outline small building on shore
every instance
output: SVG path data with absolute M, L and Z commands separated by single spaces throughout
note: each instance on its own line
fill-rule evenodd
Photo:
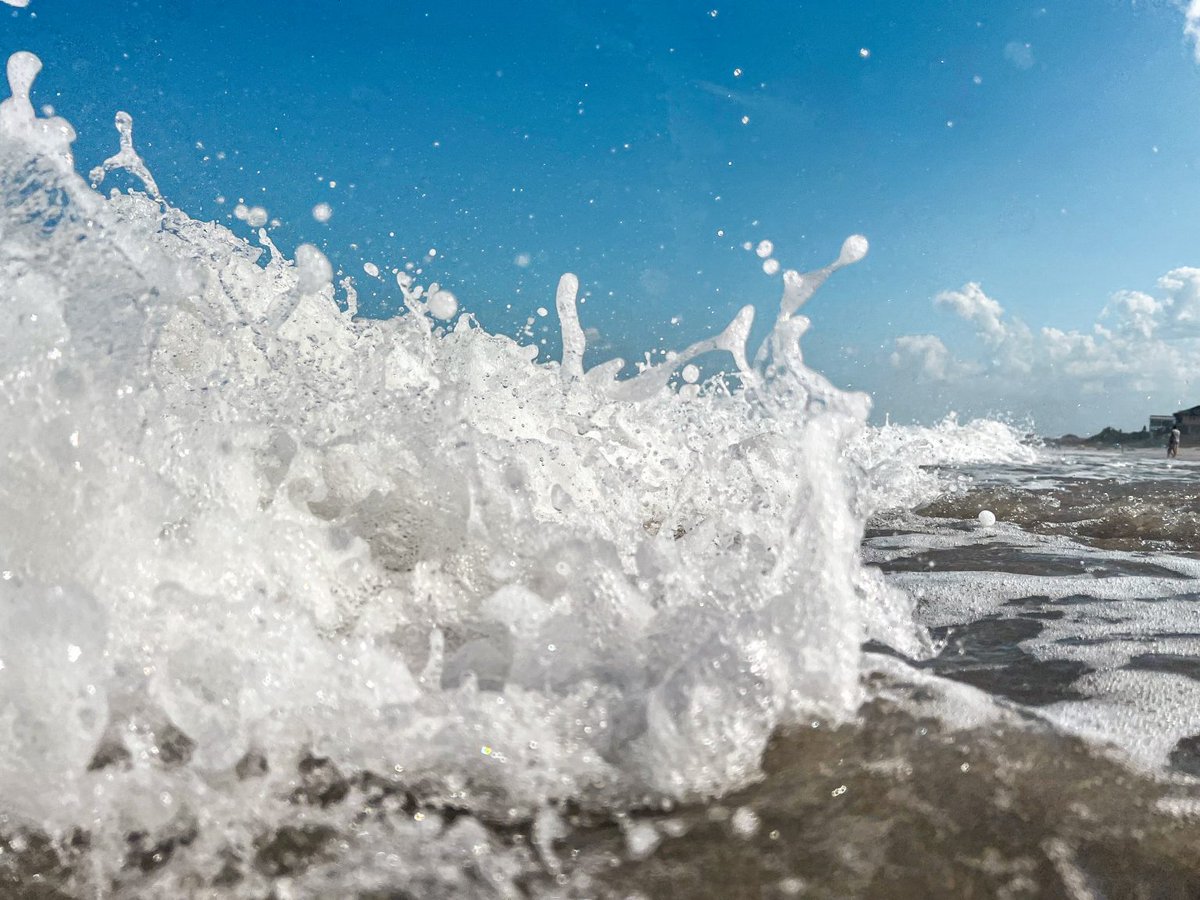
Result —
M 1149 431 L 1153 434 L 1164 434 L 1170 430 L 1175 424 L 1175 415 L 1151 415 L 1149 418 Z
M 1178 411 L 1170 415 L 1150 415 L 1149 420 L 1149 431 L 1154 434 L 1164 434 L 1173 428 L 1178 428 L 1183 435 L 1200 435 L 1200 404 L 1190 408 Z
M 1179 428 L 1182 434 L 1187 435 L 1195 435 L 1200 434 L 1200 405 L 1191 408 L 1174 412 L 1175 426 Z

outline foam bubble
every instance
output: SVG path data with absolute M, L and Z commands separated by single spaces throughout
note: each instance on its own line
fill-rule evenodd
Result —
M 843 244 L 836 264 L 840 266 L 848 265 L 859 262 L 867 255 L 869 248 L 869 243 L 866 237 L 857 234 L 846 238 Z
M 761 823 L 759 816 L 750 807 L 740 807 L 734 813 L 730 821 L 731 826 L 735 834 L 744 839 L 750 838 L 759 830 Z
M 457 314 L 458 308 L 458 301 L 454 294 L 444 289 L 440 289 L 428 295 L 427 304 L 430 315 L 441 320 L 449 320 Z
M 643 859 L 651 855 L 661 842 L 663 836 L 651 822 L 639 822 L 630 826 L 625 832 L 626 850 L 631 859 Z
M 296 267 L 298 275 L 297 286 L 301 293 L 309 294 L 316 293 L 331 282 L 333 274 L 332 266 L 327 257 L 316 247 L 310 244 L 301 244 L 296 251 Z

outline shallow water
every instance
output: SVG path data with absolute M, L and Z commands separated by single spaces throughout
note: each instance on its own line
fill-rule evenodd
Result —
M 893 513 L 887 526 L 868 532 L 863 553 L 921 599 L 917 616 L 943 644 L 937 656 L 915 664 L 1033 708 L 1059 728 L 1116 747 L 1147 771 L 1164 771 L 1187 757 L 1198 727 L 1193 661 L 1200 648 L 1200 605 L 1196 588 L 1197 564 L 1190 551 L 1193 535 L 1175 541 L 1177 522 L 1162 528 L 1162 513 L 1130 511 L 1152 505 L 1164 485 L 1177 496 L 1182 489 L 1173 478 L 1137 466 L 1114 478 L 1114 458 L 1058 458 L 1048 454 L 1041 466 L 975 468 L 968 487 L 911 513 Z M 1028 516 L 1035 505 L 1059 509 L 1091 503 L 1084 528 L 1069 514 L 1052 523 L 1002 521 L 988 528 L 973 519 L 942 519 L 947 512 L 974 513 L 979 497 L 995 498 L 998 483 L 1014 509 Z M 1087 485 L 1103 493 L 1138 499 L 1138 503 L 1104 505 Z M 1178 503 L 1175 514 L 1193 516 L 1196 504 Z
M 173 864 L 220 870 L 187 888 L 193 896 L 288 896 L 300 878 L 304 896 L 319 896 L 322 882 L 341 896 L 376 898 L 519 895 L 578 897 L 1193 897 L 1199 889 L 1200 789 L 1194 779 L 1147 776 L 1086 741 L 1065 734 L 1018 707 L 992 711 L 980 725 L 947 722 L 947 706 L 961 710 L 986 701 L 944 683 L 913 678 L 882 660 L 868 682 L 873 695 L 854 722 L 836 727 L 822 722 L 777 734 L 765 752 L 762 780 L 711 803 L 679 805 L 666 811 L 636 805 L 624 810 L 563 809 L 555 822 L 505 824 L 472 818 L 461 810 L 424 806 L 410 794 L 396 794 L 382 781 L 324 771 L 320 763 L 301 764 L 308 787 L 293 796 L 294 822 L 263 830 L 248 858 L 196 859 L 189 829 L 158 836 L 130 835 L 119 893 L 135 896 L 154 883 L 154 874 Z M 65 852 L 32 842 L 16 854 L 7 846 L 0 881 L 15 898 L 73 896 L 74 868 L 86 865 L 89 848 L 81 837 Z M 396 860 L 390 879 L 346 894 L 347 868 L 377 855 L 415 823 L 433 840 L 455 845 L 451 872 L 411 871 Z M 511 867 L 511 889 L 498 893 L 487 857 L 501 849 Z
M 813 729 L 780 736 L 767 753 L 764 781 L 754 789 L 726 799 L 726 805 L 690 812 L 684 837 L 668 838 L 649 861 L 623 864 L 612 881 L 648 896 L 811 897 L 1193 897 L 1200 888 L 1196 858 L 1200 837 L 1195 823 L 1164 811 L 1175 801 L 1195 802 L 1195 788 L 1151 782 L 1096 754 L 1094 748 L 1038 725 L 999 725 L 949 732 L 936 716 L 924 717 L 886 701 L 866 706 L 858 726 L 833 730 Z M 749 809 L 759 822 L 753 834 L 742 834 L 733 823 Z
M 1047 449 L 1043 465 L 1015 467 L 1006 471 L 976 470 L 969 487 L 962 483 L 958 492 L 941 497 L 920 510 L 932 517 L 971 518 L 978 509 L 989 509 L 1002 519 L 1040 534 L 1060 534 L 1084 540 L 1099 547 L 1129 550 L 1162 550 L 1194 553 L 1200 550 L 1200 463 L 1113 452 L 1079 452 L 1064 454 Z

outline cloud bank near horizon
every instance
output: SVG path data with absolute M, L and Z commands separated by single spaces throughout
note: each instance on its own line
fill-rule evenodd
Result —
M 1174 268 L 1159 279 L 1153 291 L 1121 290 L 1110 297 L 1089 329 L 1065 330 L 1050 327 L 1034 328 L 1006 312 L 1000 301 L 988 295 L 978 281 L 939 293 L 933 299 L 934 306 L 968 325 L 974 334 L 950 347 L 944 337 L 933 333 L 907 334 L 894 339 L 888 360 L 894 380 L 878 394 L 879 410 L 926 418 L 931 410 L 1016 419 L 1050 436 L 1067 432 L 1092 433 L 1107 425 L 1137 429 L 1151 416 L 1200 404 L 1200 267 Z M 1183 17 L 1183 33 L 1200 64 L 1200 0 L 1171 0 Z M 1013 65 L 1033 64 L 1030 46 L 1011 43 L 1004 52 Z
M 931 400 L 970 415 L 1003 413 L 1032 417 L 1034 426 L 1044 434 L 1100 430 L 1105 424 L 1138 429 L 1150 414 L 1165 413 L 1200 403 L 1200 267 L 1177 267 L 1159 278 L 1153 293 L 1125 289 L 1112 295 L 1089 330 L 1065 330 L 1049 327 L 1034 329 L 1008 312 L 975 281 L 935 296 L 934 306 L 969 324 L 974 334 L 970 346 L 951 349 L 941 337 L 932 333 L 903 335 L 894 341 L 889 361 L 892 368 L 917 386 L 926 403 Z

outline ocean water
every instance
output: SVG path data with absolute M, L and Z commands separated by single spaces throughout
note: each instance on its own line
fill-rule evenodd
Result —
M 587 365 L 576 274 L 564 274 L 554 301 L 562 332 L 562 361 L 538 365 L 536 348 L 480 328 L 459 298 L 398 268 L 407 314 L 383 321 L 357 317 L 354 286 L 313 246 L 281 250 L 261 231 L 257 247 L 162 200 L 122 112 L 114 157 L 84 177 L 75 170 L 70 123 L 37 115 L 27 97 L 41 61 L 23 52 L 8 59 L 9 96 L 0 109 L 0 895 L 7 897 L 265 898 L 536 897 L 1191 897 L 1200 889 L 1200 624 L 1196 611 L 1195 465 L 1043 448 L 1002 423 L 946 421 L 937 427 L 868 427 L 869 397 L 842 391 L 803 363 L 804 304 L 825 280 L 869 251 L 865 238 L 851 235 L 826 269 L 786 273 L 778 310 L 743 309 L 722 332 L 626 379 L 619 360 Z M 139 178 L 145 190 L 102 192 L 114 168 Z M 746 346 L 755 314 L 776 322 L 762 347 Z M 723 357 L 724 372 L 702 381 L 691 359 Z

